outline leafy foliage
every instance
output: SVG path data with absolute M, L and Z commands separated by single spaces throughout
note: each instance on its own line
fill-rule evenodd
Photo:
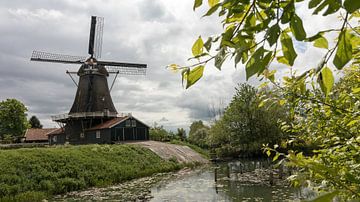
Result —
M 285 156 L 288 161 L 287 165 L 293 167 L 299 168 L 300 172 L 290 177 L 294 185 L 308 186 L 322 192 L 326 192 L 330 193 L 319 197 L 330 197 L 330 201 L 336 194 L 346 200 L 352 198 L 360 198 L 360 158 L 359 154 L 360 144 L 360 118 L 359 114 L 360 104 L 360 69 L 357 65 L 344 70 L 345 75 L 334 87 L 332 92 L 327 91 L 328 95 L 324 97 L 314 85 L 314 81 L 307 81 L 315 87 L 313 89 L 301 90 L 296 77 L 289 78 L 287 83 L 282 86 L 282 98 L 292 113 L 293 120 L 289 123 L 283 123 L 282 130 L 295 135 L 289 140 L 289 144 L 298 141 L 304 141 L 310 144 L 316 144 L 317 148 L 311 156 L 304 155 L 302 151 L 291 151 L 287 154 L 277 154 Z
M 204 123 L 200 120 L 198 121 L 194 121 L 190 126 L 190 128 L 188 140 L 189 142 L 198 146 L 202 148 L 208 148 L 207 140 L 209 135 L 209 127 L 203 124 Z
M 250 0 L 242 1 L 234 0 L 214 1 L 212 0 L 208 2 L 208 10 L 203 16 L 208 16 L 217 14 L 222 20 L 223 32 L 217 35 L 209 37 L 204 44 L 201 36 L 196 40 L 192 48 L 193 58 L 196 62 L 188 66 L 174 65 L 169 67 L 182 70 L 182 77 L 186 84 L 186 88 L 190 87 L 202 77 L 203 68 L 211 61 L 214 61 L 214 66 L 220 70 L 224 61 L 228 58 L 234 59 L 235 67 L 239 63 L 245 64 L 246 74 L 247 79 L 255 75 L 261 75 L 265 76 L 270 64 L 275 60 L 290 67 L 294 65 L 297 58 L 297 54 L 293 44 L 295 40 L 301 43 L 312 43 L 314 47 L 323 48 L 328 50 L 320 61 L 318 66 L 313 68 L 319 72 L 323 67 L 330 66 L 329 61 L 333 56 L 333 65 L 341 70 L 352 59 L 358 55 L 358 48 L 352 44 L 359 42 L 359 27 L 356 23 L 360 17 L 359 8 L 359 1 L 355 0 L 341 0 L 337 1 L 329 0 L 308 0 L 308 9 L 313 10 L 312 15 L 320 15 L 327 16 L 336 14 L 340 15 L 340 19 L 343 23 L 339 29 L 317 30 L 318 32 L 312 36 L 308 36 L 304 28 L 302 19 L 299 14 L 302 1 L 294 1 L 290 0 L 282 1 L 276 0 L 272 1 L 266 0 Z M 194 0 L 194 10 L 203 5 L 203 0 Z M 328 40 L 337 42 L 330 47 L 329 46 Z M 324 82 L 329 83 L 326 77 Z
M 36 116 L 32 116 L 29 120 L 30 127 L 33 128 L 42 128 L 43 126 L 40 122 L 40 121 Z
M 187 137 L 186 136 L 186 131 L 182 128 L 178 128 L 177 131 L 176 136 L 180 139 L 178 140 L 185 141 Z
M 276 144 L 286 137 L 286 134 L 282 133 L 277 122 L 278 119 L 285 120 L 286 116 L 285 110 L 278 104 L 271 106 L 259 106 L 266 97 L 261 96 L 255 88 L 246 84 L 241 84 L 236 88 L 236 92 L 231 102 L 225 111 L 223 117 L 212 126 L 210 130 L 209 144 L 217 148 L 219 154 L 223 156 L 236 156 L 240 154 L 253 154 L 260 153 L 263 144 L 269 143 L 272 144 Z
M 27 109 L 26 108 L 21 102 L 15 99 L 8 99 L 0 102 L 0 138 L 4 138 L 5 136 L 10 137 L 12 137 L 14 140 L 20 137 L 22 137 L 25 131 L 28 127 L 28 124 L 26 116 Z

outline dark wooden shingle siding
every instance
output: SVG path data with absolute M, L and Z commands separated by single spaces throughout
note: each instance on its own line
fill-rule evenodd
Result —
M 126 120 L 111 128 L 111 140 L 114 142 L 122 141 L 141 140 L 148 140 L 149 138 L 149 127 L 135 119 L 130 118 Z M 136 126 L 132 126 L 133 121 L 136 121 Z M 127 126 L 127 121 L 130 121 L 130 127 L 128 124 Z

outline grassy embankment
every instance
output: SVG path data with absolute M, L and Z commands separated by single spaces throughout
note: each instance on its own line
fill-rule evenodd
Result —
M 175 161 L 165 161 L 149 150 L 135 145 L 85 145 L 83 146 L 66 146 L 46 148 L 30 148 L 10 150 L 0 150 L 0 201 L 36 201 L 55 194 L 62 194 L 71 191 L 79 190 L 94 186 L 104 186 L 121 182 L 135 178 L 146 176 L 160 172 L 166 172 L 176 170 L 184 166 Z

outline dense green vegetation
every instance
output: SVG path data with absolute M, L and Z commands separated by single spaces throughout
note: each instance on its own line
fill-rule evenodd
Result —
M 188 140 L 189 142 L 198 146 L 202 148 L 204 148 L 208 149 L 209 147 L 208 143 L 208 139 L 210 127 L 204 124 L 201 120 L 197 121 L 194 121 L 190 126 L 190 128 Z
M 47 148 L 39 148 L 8 150 L 0 150 L 0 200 L 19 200 L 31 197 L 36 200 L 47 195 L 59 194 L 71 191 L 83 189 L 92 186 L 103 186 L 139 177 L 146 176 L 159 172 L 166 172 L 178 169 L 182 166 L 175 161 L 165 161 L 149 150 L 135 145 L 88 145 L 84 146 L 66 146 Z
M 40 120 L 35 116 L 31 116 L 31 117 L 28 122 L 29 122 L 30 126 L 30 128 L 42 128 L 43 126 L 40 122 Z
M 272 145 L 280 142 L 287 137 L 286 133 L 282 132 L 278 123 L 278 120 L 286 120 L 286 110 L 281 105 L 274 103 L 271 107 L 269 106 L 263 107 L 262 101 L 270 98 L 265 90 L 263 93 L 266 96 L 261 96 L 259 92 L 252 86 L 245 84 L 241 84 L 236 88 L 236 92 L 232 100 L 220 120 L 216 121 L 214 125 L 211 127 L 208 139 L 209 145 L 216 149 L 218 155 L 223 156 L 231 156 L 238 157 L 239 155 L 244 156 L 262 155 L 261 151 L 262 145 L 267 143 Z
M 293 135 L 286 144 L 279 147 L 284 147 L 301 141 L 307 144 L 317 145 L 317 149 L 313 151 L 314 155 L 308 156 L 304 155 L 302 150 L 291 150 L 287 153 L 282 153 L 276 152 L 275 157 L 282 156 L 289 167 L 301 168 L 301 172 L 297 172 L 290 178 L 295 186 L 304 185 L 314 187 L 318 190 L 342 197 L 343 199 L 356 198 L 360 198 L 360 113 L 360 68 L 356 66 L 344 69 L 344 75 L 339 82 L 335 84 L 334 89 L 326 97 L 319 88 L 309 89 L 302 88 L 306 83 L 314 85 L 315 81 L 307 80 L 300 83 L 294 78 L 288 78 L 287 82 L 283 84 L 282 88 L 283 96 L 275 98 L 268 102 L 282 102 L 289 107 L 290 116 L 294 119 L 289 123 L 283 122 L 282 129 Z M 276 147 L 267 151 L 278 151 Z M 305 181 L 311 179 L 312 185 Z
M 24 105 L 24 104 L 19 101 L 15 99 L 7 99 L 5 100 L 0 102 L 0 140 L 5 143 L 10 143 L 15 141 L 19 141 L 19 138 L 22 137 L 25 131 L 28 127 L 29 125 L 26 116 L 27 109 Z

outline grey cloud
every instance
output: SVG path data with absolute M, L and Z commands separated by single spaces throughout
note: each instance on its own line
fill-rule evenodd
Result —
M 162 4 L 162 2 L 155 0 L 151 0 L 153 1 L 143 1 L 139 3 L 139 10 L 141 18 L 146 21 L 158 21 L 171 20 L 172 18 L 172 16 L 167 12 Z

